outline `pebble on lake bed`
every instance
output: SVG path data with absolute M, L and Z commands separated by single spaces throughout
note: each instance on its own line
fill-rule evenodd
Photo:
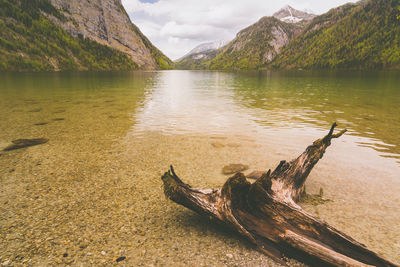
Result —
M 241 146 L 241 144 L 240 143 L 236 143 L 232 142 L 234 143 L 228 143 L 227 146 L 232 148 L 236 148 Z
M 36 123 L 33 125 L 38 126 L 49 124 L 47 123 L 49 122 L 39 122 L 41 123 Z
M 216 148 L 221 148 L 225 147 L 225 145 L 219 142 L 215 142 L 211 143 L 212 146 Z
M 127 258 L 124 256 L 120 256 L 122 257 L 118 257 L 116 260 L 116 262 L 119 262 L 124 260 Z
M 249 167 L 249 166 L 242 164 L 230 164 L 228 165 L 223 167 L 222 172 L 223 174 L 227 175 L 232 174 L 243 171 L 247 170 Z
M 30 112 L 39 112 L 43 109 L 39 108 L 36 108 L 38 109 L 34 109 L 27 111 Z

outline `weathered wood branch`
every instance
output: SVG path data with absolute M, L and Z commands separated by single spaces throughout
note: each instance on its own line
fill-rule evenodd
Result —
M 304 211 L 297 203 L 304 191 L 304 184 L 311 170 L 323 155 L 326 149 L 331 143 L 331 139 L 340 137 L 346 130 L 334 134 L 335 122 L 326 136 L 317 140 L 311 145 L 297 158 L 290 162 L 282 161 L 274 171 L 269 170 L 252 184 L 251 184 L 241 172 L 228 179 L 221 189 L 207 190 L 196 189 L 185 183 L 175 174 L 173 167 L 162 176 L 165 195 L 172 200 L 202 215 L 210 216 L 235 230 L 255 244 L 258 249 L 281 264 L 286 264 L 285 257 L 291 257 L 313 266 L 397 266 L 368 249 L 363 245 L 340 231 Z

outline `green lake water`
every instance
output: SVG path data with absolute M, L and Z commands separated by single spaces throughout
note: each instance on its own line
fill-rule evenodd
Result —
M 325 197 L 333 201 L 317 206 L 303 204 L 303 208 L 345 232 L 395 263 L 400 264 L 400 131 L 400 74 L 395 72 L 255 72 L 243 73 L 188 71 L 162 71 L 158 72 L 108 73 L 0 73 L 0 149 L 6 147 L 13 140 L 23 138 L 49 138 L 48 143 L 32 147 L 0 153 L 0 245 L 0 263 L 36 265 L 74 264 L 112 264 L 119 256 L 127 257 L 121 262 L 133 266 L 252 266 L 275 265 L 270 259 L 254 250 L 253 246 L 235 234 L 165 199 L 160 177 L 172 163 L 178 175 L 186 182 L 196 187 L 207 188 L 220 187 L 228 177 L 221 174 L 222 167 L 231 163 L 242 163 L 251 166 L 248 172 L 276 167 L 280 160 L 292 160 L 315 140 L 326 134 L 333 122 L 349 131 L 334 142 L 312 172 L 307 182 L 307 192 L 316 193 L 323 187 Z

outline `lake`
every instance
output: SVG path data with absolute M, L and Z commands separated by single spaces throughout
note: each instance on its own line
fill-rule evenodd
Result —
M 231 163 L 249 164 L 249 171 L 275 168 L 281 160 L 295 159 L 310 144 L 327 133 L 332 123 L 336 121 L 339 129 L 349 129 L 343 137 L 334 140 L 307 180 L 307 193 L 316 194 L 323 188 L 324 198 L 332 200 L 321 205 L 301 204 L 304 209 L 326 221 L 395 263 L 400 264 L 400 136 L 400 74 L 395 72 L 249 72 L 161 71 L 157 72 L 103 73 L 0 73 L 0 149 L 4 148 L 17 138 L 49 138 L 49 143 L 0 153 L 0 261 L 12 264 L 43 265 L 66 264 L 73 265 L 110 264 L 117 259 L 130 266 L 247 266 L 276 265 L 272 260 L 256 251 L 252 245 L 234 233 L 164 198 L 161 176 L 172 164 L 183 181 L 200 188 L 220 188 L 228 177 L 220 173 L 223 167 Z M 291 261 L 292 266 L 302 265 Z

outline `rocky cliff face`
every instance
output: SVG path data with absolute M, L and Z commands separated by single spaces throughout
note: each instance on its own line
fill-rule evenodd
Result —
M 138 65 L 125 53 L 82 36 L 74 37 L 58 25 L 49 20 L 50 17 L 54 20 L 61 21 L 66 24 L 69 20 L 56 8 L 47 0 L 0 0 L 0 71 L 49 71 L 82 70 L 108 71 L 113 70 L 133 70 L 138 68 Z
M 51 3 L 68 19 L 62 20 L 53 17 L 49 17 L 53 22 L 59 25 L 75 37 L 82 36 L 123 52 L 127 54 L 141 69 L 155 69 L 172 67 L 172 62 L 156 48 L 150 42 L 131 21 L 121 3 L 121 0 L 51 0 Z

